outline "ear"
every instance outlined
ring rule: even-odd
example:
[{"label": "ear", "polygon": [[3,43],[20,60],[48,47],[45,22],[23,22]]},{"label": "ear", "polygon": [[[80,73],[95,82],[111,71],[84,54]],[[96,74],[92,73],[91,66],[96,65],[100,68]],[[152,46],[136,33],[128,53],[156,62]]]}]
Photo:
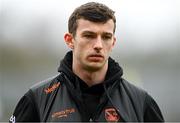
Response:
[{"label": "ear", "polygon": [[112,47],[114,47],[116,42],[116,37],[113,37],[113,40]]},{"label": "ear", "polygon": [[64,39],[68,47],[72,49],[74,48],[73,38],[72,34],[68,33],[67,32],[64,36]]}]

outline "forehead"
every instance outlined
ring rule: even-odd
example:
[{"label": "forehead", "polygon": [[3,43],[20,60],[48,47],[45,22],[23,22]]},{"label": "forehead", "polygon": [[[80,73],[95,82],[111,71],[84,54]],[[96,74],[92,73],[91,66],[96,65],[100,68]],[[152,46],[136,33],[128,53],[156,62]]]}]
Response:
[{"label": "forehead", "polygon": [[111,19],[104,23],[96,22],[89,21],[84,19],[78,19],[77,22],[77,33],[81,33],[85,31],[91,31],[97,33],[103,33],[101,32],[105,33],[103,32],[111,33],[113,34],[114,27],[114,23],[112,19]]}]

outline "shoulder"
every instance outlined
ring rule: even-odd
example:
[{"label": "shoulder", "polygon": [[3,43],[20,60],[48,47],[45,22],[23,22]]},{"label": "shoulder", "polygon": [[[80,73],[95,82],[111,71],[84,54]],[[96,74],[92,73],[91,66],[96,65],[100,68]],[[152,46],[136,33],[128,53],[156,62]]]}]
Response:
[{"label": "shoulder", "polygon": [[24,95],[22,98],[21,96],[21,98],[16,106],[12,116],[11,117],[9,121],[10,123],[19,122],[29,122],[31,121],[36,122],[34,121],[38,122],[40,120],[39,117],[39,113],[37,109],[33,94],[32,93],[29,89]]},{"label": "shoulder", "polygon": [[36,92],[40,94],[45,93],[47,94],[53,91],[61,85],[60,77],[61,79],[61,74],[57,74],[59,75],[56,75],[52,77],[37,83],[34,85],[30,87],[30,92],[31,90],[34,94]]},{"label": "shoulder", "polygon": [[138,97],[136,98],[141,97],[146,98],[147,94],[148,95],[146,91],[143,89],[139,87],[132,84],[126,80],[124,79],[122,79],[122,85],[128,93],[133,94],[133,96]]},{"label": "shoulder", "polygon": [[121,89],[123,90],[125,95],[128,96],[128,97],[136,108],[139,108],[136,110],[143,112],[145,103],[147,98],[149,97],[148,93],[143,89],[132,84],[126,80],[124,79],[122,79]]},{"label": "shoulder", "polygon": [[53,77],[47,79],[36,84],[31,87],[30,86],[29,92],[31,92],[31,99],[34,100],[34,101],[38,108],[41,104],[46,104],[47,102],[45,101],[48,101],[55,93],[56,95],[56,93],[62,85],[62,78],[60,73],[59,75],[57,75]]},{"label": "shoulder", "polygon": [[124,91],[125,89],[127,93],[130,93],[127,95],[131,96],[137,100],[143,100],[144,104],[151,104],[153,102],[154,103],[155,102],[153,98],[148,92],[141,88],[132,84],[126,80],[124,79],[122,79],[122,85],[124,89],[125,87]]},{"label": "shoulder", "polygon": [[151,121],[156,122],[164,122],[164,119],[161,111],[160,108],[154,99],[149,95],[147,96],[146,97],[146,98],[144,106],[144,121],[147,122],[153,122]]},{"label": "shoulder", "polygon": [[30,96],[28,96],[30,99],[31,97],[31,99],[34,104],[40,115],[41,117],[43,112],[47,107],[48,103],[51,103],[52,99],[57,93],[60,89],[60,88],[62,85],[62,78],[61,74],[59,74],[55,76],[47,79],[36,84],[31,87],[30,88],[28,92]]},{"label": "shoulder", "polygon": [[160,122],[164,121],[161,111],[158,105],[151,95],[150,95],[144,90],[134,85],[123,79],[122,80],[122,85],[123,87],[130,99],[133,103],[137,111],[138,112],[142,112],[139,114],[143,114],[144,121],[149,121],[147,122],[153,121]]}]

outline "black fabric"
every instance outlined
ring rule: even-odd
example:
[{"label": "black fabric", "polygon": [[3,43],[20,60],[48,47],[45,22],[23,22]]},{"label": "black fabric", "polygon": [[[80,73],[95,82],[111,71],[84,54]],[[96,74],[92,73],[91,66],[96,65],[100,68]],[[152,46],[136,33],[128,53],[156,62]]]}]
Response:
[{"label": "black fabric", "polygon": [[[72,72],[72,51],[69,51],[61,62],[60,66],[58,70],[60,72],[62,72],[71,79],[70,80],[74,86],[77,92],[77,89],[81,94],[81,98],[84,104],[87,119],[91,118],[97,110],[100,103],[100,98],[105,91],[104,90],[103,84],[107,85],[105,86],[107,87],[111,86],[123,73],[121,68],[118,63],[117,63],[111,58],[109,58],[108,69],[108,71],[105,78],[105,81],[99,84],[95,85],[91,87],[90,87],[82,80]],[[72,88],[71,89],[72,91]]]},{"label": "black fabric", "polygon": [[80,82],[80,86],[82,93],[82,98],[86,108],[88,112],[87,111],[87,115],[88,119],[92,118],[98,107],[98,105],[100,102],[100,98],[104,92],[103,84],[102,83],[95,85],[94,85],[90,87],[85,83],[81,81],[78,82]]},{"label": "black fabric", "polygon": [[159,119],[162,119],[163,121],[163,116],[159,108],[158,107],[157,103],[155,102],[153,98],[149,95],[146,97],[144,110],[145,108],[144,115],[145,122],[159,122]]},{"label": "black fabric", "polygon": [[[154,121],[159,122],[163,122],[164,120],[160,110],[154,99],[143,90],[138,88],[122,78],[123,71],[119,65],[111,58],[109,58],[108,69],[106,76],[105,81],[100,84],[95,85],[90,87],[82,80],[72,72],[72,53],[70,50],[66,55],[62,61],[58,70],[60,74],[54,77],[39,83],[30,88],[28,92],[22,97],[15,109],[15,110],[12,116],[16,118],[16,122],[26,122],[24,121],[33,122],[48,122],[80,121],[89,121],[90,117],[94,121],[103,122],[108,121],[106,109],[111,109],[121,118],[117,121],[134,122],[149,122]],[[61,115],[63,113],[70,110],[68,109],[73,109],[72,112],[64,116]],[[54,113],[54,117],[52,117]],[[59,115],[61,116],[55,116]]]},{"label": "black fabric", "polygon": [[21,99],[17,105],[15,110],[14,113],[13,113],[16,119],[16,121],[21,122],[26,122],[30,121],[33,122],[38,122],[40,121],[38,112],[36,107],[35,106],[34,101],[33,103],[32,97],[30,93],[30,91],[28,91]]}]

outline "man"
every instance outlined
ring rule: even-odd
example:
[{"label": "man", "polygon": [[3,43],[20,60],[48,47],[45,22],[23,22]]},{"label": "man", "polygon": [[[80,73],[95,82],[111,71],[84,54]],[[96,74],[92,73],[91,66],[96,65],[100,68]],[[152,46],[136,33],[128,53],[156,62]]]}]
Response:
[{"label": "man", "polygon": [[72,50],[67,53],[62,61],[58,70],[60,74],[50,79],[46,80],[31,87],[27,93],[22,97],[10,119],[11,122],[19,121],[20,122],[27,121],[31,122],[36,121],[36,122],[57,121],[91,121],[124,122],[134,121],[139,122],[153,121],[160,122],[165,121],[158,106],[151,96],[144,91],[136,87],[125,80],[121,77],[123,73],[122,69],[117,62],[116,62],[109,56],[115,44],[116,40],[114,33],[115,33],[116,23],[116,19],[112,10],[103,4],[93,2],[89,2],[75,9],[71,16],[70,16],[68,24],[69,32],[64,35],[64,38],[67,45]]}]

